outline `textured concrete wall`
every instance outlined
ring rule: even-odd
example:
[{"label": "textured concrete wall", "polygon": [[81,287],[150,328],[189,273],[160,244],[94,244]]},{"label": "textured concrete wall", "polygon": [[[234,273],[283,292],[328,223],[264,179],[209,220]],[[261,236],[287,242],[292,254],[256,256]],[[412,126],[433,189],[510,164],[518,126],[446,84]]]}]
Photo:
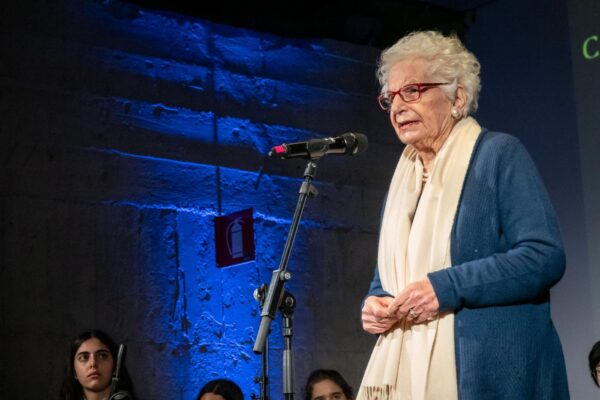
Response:
[{"label": "textured concrete wall", "polygon": [[[275,144],[354,131],[369,134],[369,151],[356,157],[328,157],[320,163],[315,184],[321,195],[308,201],[289,267],[294,276],[288,288],[297,298],[293,338],[298,391],[311,368],[337,368],[357,387],[374,339],[360,331],[359,304],[368,286],[375,258],[380,202],[401,148],[375,103],[374,63],[379,50],[330,41],[292,40],[173,15],[151,12],[115,1],[64,1],[14,2],[2,5],[0,92],[1,227],[0,312],[0,398],[53,398],[62,377],[68,340],[84,328],[101,327],[129,346],[127,361],[141,399],[192,399],[203,382],[221,375],[237,380],[247,395],[259,390],[253,379],[260,371],[260,357],[251,352],[258,324],[258,305],[252,298],[253,289],[270,281],[271,270],[278,264],[296,202],[305,162],[266,159],[267,150]],[[223,269],[216,268],[213,217],[250,207],[254,209],[256,261]],[[281,398],[281,338],[279,317],[273,325],[271,348],[272,396]]]}]

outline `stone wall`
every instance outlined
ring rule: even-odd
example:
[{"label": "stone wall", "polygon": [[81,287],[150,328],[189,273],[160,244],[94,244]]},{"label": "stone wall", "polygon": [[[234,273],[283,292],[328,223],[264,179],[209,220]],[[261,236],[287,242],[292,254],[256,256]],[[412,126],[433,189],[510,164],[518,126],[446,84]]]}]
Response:
[{"label": "stone wall", "polygon": [[[1,28],[3,54],[0,63],[1,190],[0,351],[0,398],[53,398],[62,378],[69,341],[82,330],[98,326],[129,346],[127,360],[140,399],[193,399],[204,382],[220,375],[238,381],[248,397],[259,390],[253,378],[260,373],[260,357],[251,352],[259,321],[258,303],[251,297],[255,288],[270,281],[271,272],[278,264],[297,199],[305,164],[303,160],[271,160],[265,156],[272,145],[355,131],[369,135],[369,151],[351,158],[331,156],[321,160],[314,183],[321,195],[308,201],[288,268],[294,277],[287,287],[297,298],[293,340],[298,393],[308,372],[316,367],[338,368],[357,388],[374,339],[360,329],[359,310],[375,261],[380,204],[401,147],[376,104],[375,61],[380,50],[327,40],[288,39],[161,12],[150,11],[116,1],[18,1],[1,5],[6,24]],[[221,269],[216,267],[213,217],[252,207],[255,221],[256,261]],[[274,323],[270,344],[272,396],[281,398],[281,333],[279,316]]]}]

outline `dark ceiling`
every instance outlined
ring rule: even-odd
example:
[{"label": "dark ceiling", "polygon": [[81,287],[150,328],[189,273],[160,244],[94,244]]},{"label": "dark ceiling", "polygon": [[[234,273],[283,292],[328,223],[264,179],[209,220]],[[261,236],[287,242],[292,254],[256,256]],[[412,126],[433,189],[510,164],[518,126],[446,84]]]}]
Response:
[{"label": "dark ceiling", "polygon": [[261,1],[219,0],[211,3],[195,0],[128,0],[128,2],[147,8],[182,14],[215,22],[274,34],[285,37],[304,38],[326,38],[383,48],[392,44],[405,33],[416,30],[436,29],[446,33],[456,32],[462,39],[473,21],[475,8],[492,0],[362,0],[358,1],[324,0],[285,0],[281,1],[267,0]]}]

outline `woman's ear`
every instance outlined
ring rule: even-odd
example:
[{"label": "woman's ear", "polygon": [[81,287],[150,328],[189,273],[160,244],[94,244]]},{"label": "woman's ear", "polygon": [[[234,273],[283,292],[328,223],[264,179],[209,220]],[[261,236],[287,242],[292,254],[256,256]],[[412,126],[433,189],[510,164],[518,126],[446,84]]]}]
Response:
[{"label": "woman's ear", "polygon": [[456,95],[455,99],[453,103],[453,106],[459,109],[462,115],[464,115],[465,111],[466,99],[466,93],[464,88],[462,85],[458,85],[456,91]]}]

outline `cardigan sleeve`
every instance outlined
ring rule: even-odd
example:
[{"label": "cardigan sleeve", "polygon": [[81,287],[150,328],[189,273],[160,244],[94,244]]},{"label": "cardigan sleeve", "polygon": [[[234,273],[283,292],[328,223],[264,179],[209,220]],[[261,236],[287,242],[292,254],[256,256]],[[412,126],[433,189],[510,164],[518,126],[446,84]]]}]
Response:
[{"label": "cardigan sleeve", "polygon": [[382,288],[381,282],[378,270],[378,265],[375,266],[374,276],[370,284],[370,286],[366,296],[363,299],[361,303],[360,307],[361,311],[367,298],[371,296],[384,297],[394,297],[393,295],[386,291]]},{"label": "cardigan sleeve", "polygon": [[[372,296],[385,297],[390,296],[388,297],[393,297],[393,295],[386,291],[382,288],[381,279],[380,279],[378,266],[376,263],[374,270],[374,274],[367,294],[363,300],[362,305],[368,296]],[[387,200],[388,193],[386,192],[383,200],[381,209],[380,214],[380,225],[383,218],[385,207]]]},{"label": "cardigan sleeve", "polygon": [[387,297],[385,296],[393,297],[393,295],[386,291],[382,287],[377,264],[375,267],[374,276],[371,282],[369,290],[365,299],[370,296]]},{"label": "cardigan sleeve", "polygon": [[[461,224],[461,213],[474,213],[467,226],[461,226],[457,234],[452,237],[453,266],[427,274],[436,293],[442,311],[456,310],[462,307],[482,307],[532,301],[548,292],[553,285],[561,279],[565,269],[565,257],[556,217],[548,195],[529,155],[521,143],[514,137],[505,134],[500,146],[486,146],[493,149],[482,153],[471,168],[465,186],[463,196],[471,196],[468,207],[460,207],[455,224]],[[466,186],[473,183],[477,185],[491,185],[492,189],[487,191],[476,187],[469,191]],[[486,221],[497,220],[497,227],[486,226]],[[478,248],[485,249],[479,257],[474,256]],[[497,215],[485,215],[482,209]]]}]

